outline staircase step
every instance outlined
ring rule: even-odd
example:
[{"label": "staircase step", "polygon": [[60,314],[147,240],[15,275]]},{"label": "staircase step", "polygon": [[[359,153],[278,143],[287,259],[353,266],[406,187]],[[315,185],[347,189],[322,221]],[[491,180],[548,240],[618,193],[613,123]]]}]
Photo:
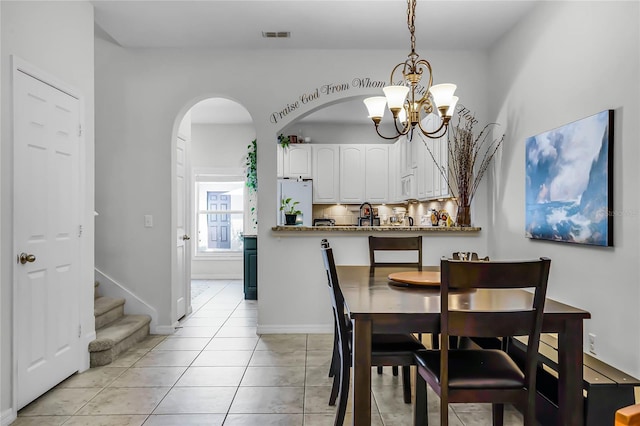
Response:
[{"label": "staircase step", "polygon": [[94,300],[94,306],[95,326],[96,330],[101,328],[118,319],[124,315],[124,309],[125,299],[121,298],[99,297]]},{"label": "staircase step", "polygon": [[146,337],[149,333],[149,325],[151,318],[147,315],[126,315],[106,326],[96,330],[96,339],[89,343],[90,361],[91,367],[95,367],[109,364],[121,353],[125,351]]}]

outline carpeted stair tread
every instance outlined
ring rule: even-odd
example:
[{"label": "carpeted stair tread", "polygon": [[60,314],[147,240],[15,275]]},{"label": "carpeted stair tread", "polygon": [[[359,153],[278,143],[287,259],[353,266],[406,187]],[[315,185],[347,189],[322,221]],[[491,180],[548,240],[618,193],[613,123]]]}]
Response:
[{"label": "carpeted stair tread", "polygon": [[94,314],[96,317],[102,315],[107,312],[115,308],[125,304],[125,299],[123,298],[97,297],[94,302]]},{"label": "carpeted stair tread", "polygon": [[96,330],[96,339],[89,343],[89,352],[96,352],[108,350],[127,338],[140,329],[146,326],[150,323],[151,319],[148,315],[126,315],[104,327]]}]

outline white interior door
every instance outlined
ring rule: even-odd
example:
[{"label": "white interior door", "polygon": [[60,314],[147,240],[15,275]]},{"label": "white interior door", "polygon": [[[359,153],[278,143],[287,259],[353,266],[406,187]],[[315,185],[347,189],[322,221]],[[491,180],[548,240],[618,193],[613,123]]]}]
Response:
[{"label": "white interior door", "polygon": [[187,310],[187,287],[190,283],[189,270],[188,263],[190,259],[189,254],[189,239],[187,221],[187,196],[186,161],[187,157],[186,148],[186,140],[179,136],[177,139],[176,165],[177,216],[176,242],[177,246],[177,271],[172,290],[176,311],[176,321],[185,315]]},{"label": "white interior door", "polygon": [[16,258],[14,306],[14,353],[16,357],[16,371],[17,409],[21,408],[76,371],[80,361],[80,324],[79,320],[80,266],[79,240],[80,236],[79,147],[80,141],[79,100],[18,70],[14,74],[14,244]]}]

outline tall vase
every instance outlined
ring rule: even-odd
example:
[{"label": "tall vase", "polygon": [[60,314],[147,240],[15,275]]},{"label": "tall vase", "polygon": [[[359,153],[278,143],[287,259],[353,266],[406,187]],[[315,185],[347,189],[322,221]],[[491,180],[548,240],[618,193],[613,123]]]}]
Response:
[{"label": "tall vase", "polygon": [[456,222],[457,226],[463,227],[467,227],[471,226],[471,208],[468,204],[466,205],[459,205],[457,211]]}]

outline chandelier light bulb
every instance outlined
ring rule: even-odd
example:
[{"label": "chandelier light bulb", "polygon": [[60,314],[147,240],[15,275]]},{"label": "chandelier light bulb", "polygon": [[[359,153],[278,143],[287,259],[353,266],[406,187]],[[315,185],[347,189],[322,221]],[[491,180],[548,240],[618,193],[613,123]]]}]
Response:
[{"label": "chandelier light bulb", "polygon": [[432,86],[429,90],[433,98],[436,107],[438,108],[449,107],[453,101],[454,93],[457,87],[455,84],[445,83]]},{"label": "chandelier light bulb", "polygon": [[402,108],[405,102],[407,96],[409,92],[409,87],[403,86],[387,86],[382,89],[386,97],[389,108],[391,111]]},{"label": "chandelier light bulb", "polygon": [[405,124],[407,121],[407,112],[405,108],[406,107],[402,107],[398,115],[398,119],[400,122],[401,123]]},{"label": "chandelier light bulb", "polygon": [[363,101],[367,108],[369,117],[375,121],[376,119],[381,120],[384,114],[385,109],[387,100],[384,96],[378,96],[376,97],[372,97],[364,99]]},{"label": "chandelier light bulb", "polygon": [[446,113],[447,118],[448,117],[452,117],[456,107],[457,103],[459,99],[457,96],[453,96],[452,99],[452,101]]}]

